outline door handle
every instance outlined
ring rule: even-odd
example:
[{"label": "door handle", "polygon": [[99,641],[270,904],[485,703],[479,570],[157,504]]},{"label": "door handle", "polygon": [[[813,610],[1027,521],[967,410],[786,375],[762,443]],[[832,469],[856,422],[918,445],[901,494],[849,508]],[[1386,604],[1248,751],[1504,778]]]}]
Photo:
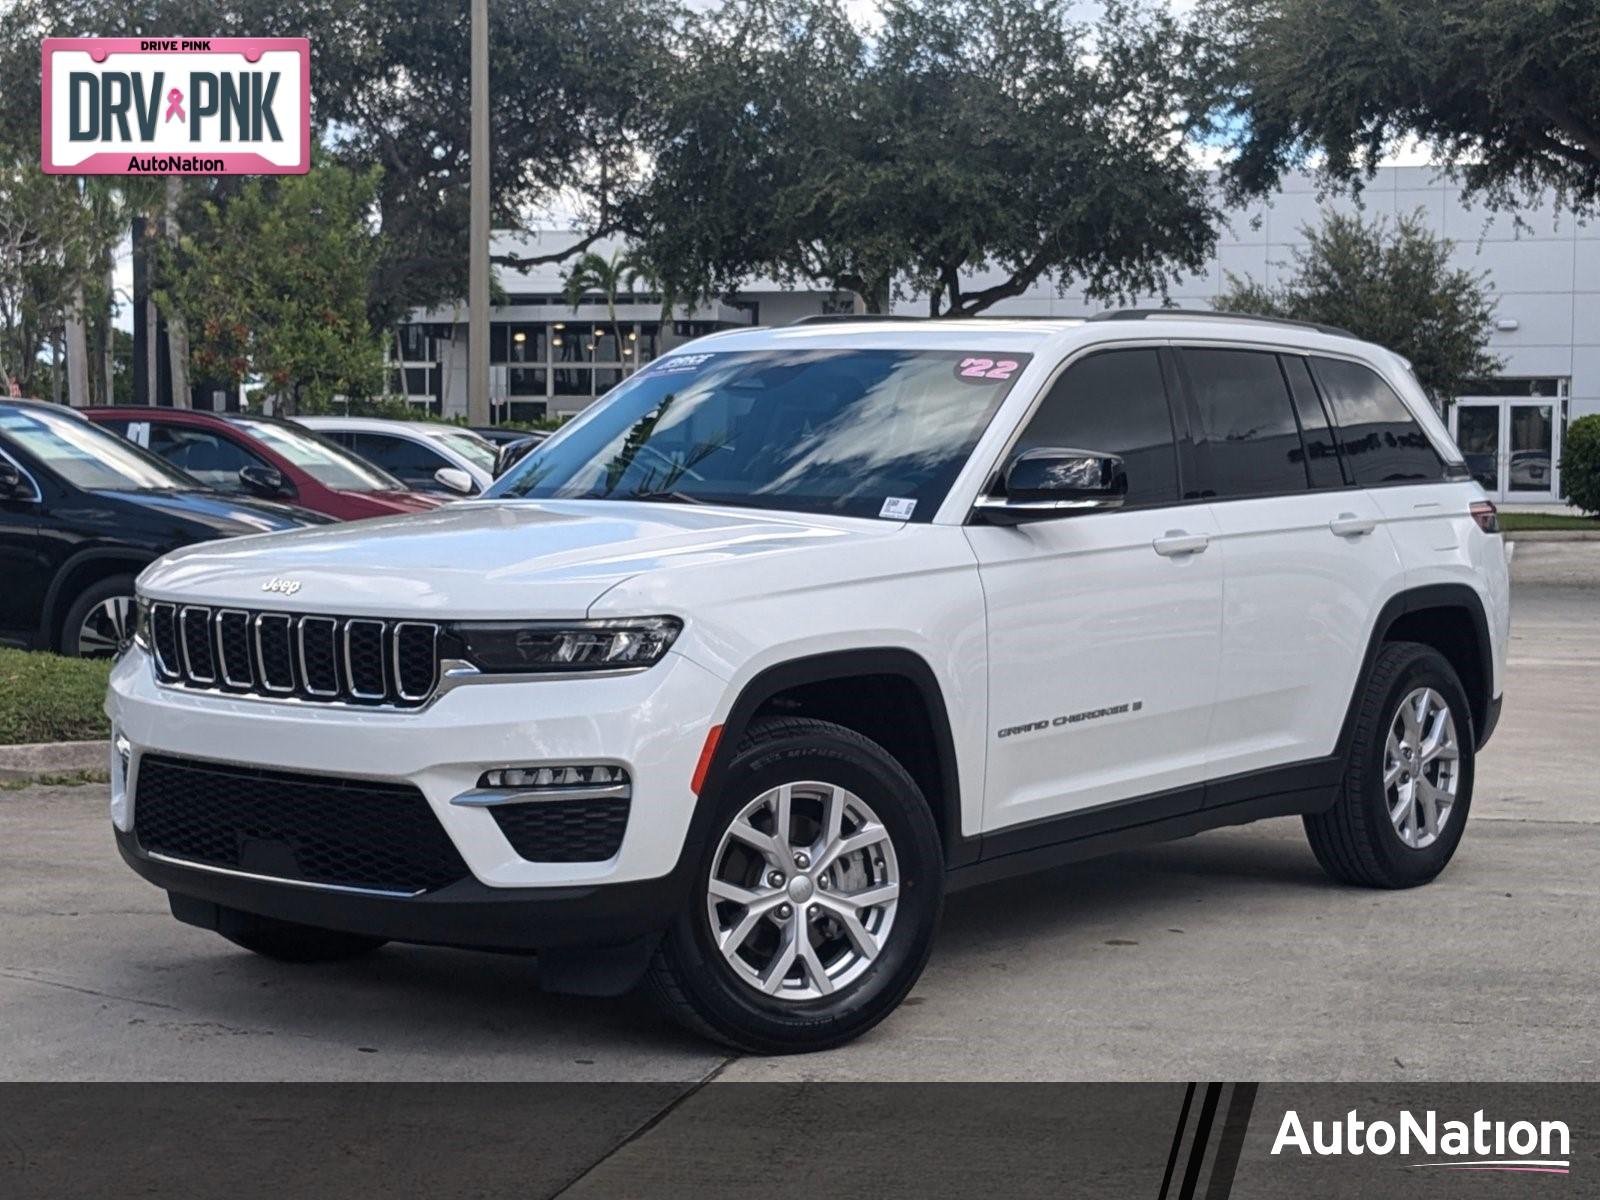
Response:
[{"label": "door handle", "polygon": [[1360,517],[1352,513],[1342,513],[1329,522],[1329,528],[1335,535],[1343,537],[1352,537],[1371,533],[1375,528],[1377,523],[1374,518]]},{"label": "door handle", "polygon": [[1152,545],[1157,554],[1167,557],[1179,556],[1203,552],[1209,544],[1209,537],[1205,534],[1191,534],[1181,530],[1173,530],[1153,540]]}]

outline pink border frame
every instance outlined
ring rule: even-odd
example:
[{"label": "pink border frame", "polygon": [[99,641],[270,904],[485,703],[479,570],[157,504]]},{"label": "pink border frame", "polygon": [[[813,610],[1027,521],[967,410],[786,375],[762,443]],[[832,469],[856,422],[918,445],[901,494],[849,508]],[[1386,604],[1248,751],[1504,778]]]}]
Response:
[{"label": "pink border frame", "polygon": [[[67,38],[55,37],[42,39],[41,167],[45,173],[82,175],[255,174],[305,174],[310,168],[310,79],[309,38]],[[128,157],[142,154],[138,151],[96,153],[78,163],[67,165],[54,163],[51,156],[52,59],[57,50],[88,51],[95,62],[102,62],[111,54],[192,53],[240,53],[249,62],[257,62],[265,51],[293,51],[301,60],[302,91],[300,99],[301,156],[297,164],[277,165],[255,152],[226,152],[200,155],[223,163],[221,172],[129,171],[126,166]],[[159,51],[141,49],[143,42],[154,41],[209,41],[208,50],[163,49]]]}]

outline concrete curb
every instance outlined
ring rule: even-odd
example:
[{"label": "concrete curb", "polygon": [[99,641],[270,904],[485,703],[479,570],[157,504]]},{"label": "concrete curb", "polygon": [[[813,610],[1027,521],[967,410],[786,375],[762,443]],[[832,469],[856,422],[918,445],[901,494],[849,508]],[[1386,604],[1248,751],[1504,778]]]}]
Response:
[{"label": "concrete curb", "polygon": [[31,779],[41,776],[86,771],[106,770],[110,743],[100,740],[75,742],[25,744],[0,746],[0,783]]},{"label": "concrete curb", "polygon": [[1575,542],[1600,541],[1600,530],[1551,530],[1507,531],[1504,536],[1511,541],[1546,542]]}]

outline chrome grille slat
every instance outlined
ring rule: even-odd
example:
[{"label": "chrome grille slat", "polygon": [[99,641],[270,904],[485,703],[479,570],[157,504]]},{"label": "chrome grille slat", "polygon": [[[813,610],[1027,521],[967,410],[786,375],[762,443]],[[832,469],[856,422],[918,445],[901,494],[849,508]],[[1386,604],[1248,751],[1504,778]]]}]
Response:
[{"label": "chrome grille slat", "polygon": [[[250,617],[248,612],[238,609],[220,609],[215,611],[216,639],[216,660],[222,680],[229,688],[251,689],[255,682],[255,668],[250,652],[249,639]],[[230,632],[230,626],[237,627]],[[241,668],[236,675],[235,668]]]},{"label": "chrome grille slat", "polygon": [[337,660],[339,621],[332,617],[302,616],[297,621],[296,628],[301,687],[309,697],[333,698],[342,694]]},{"label": "chrome grille slat", "polygon": [[247,610],[156,601],[150,607],[151,642],[157,679],[164,685],[233,695],[394,708],[416,708],[430,700],[439,686],[439,625],[432,622]]},{"label": "chrome grille slat", "polygon": [[[214,684],[217,679],[214,647],[211,630],[211,609],[205,606],[185,605],[179,609],[178,618],[179,641],[184,678],[199,684]],[[197,665],[195,660],[202,657],[203,652],[203,665]]]}]

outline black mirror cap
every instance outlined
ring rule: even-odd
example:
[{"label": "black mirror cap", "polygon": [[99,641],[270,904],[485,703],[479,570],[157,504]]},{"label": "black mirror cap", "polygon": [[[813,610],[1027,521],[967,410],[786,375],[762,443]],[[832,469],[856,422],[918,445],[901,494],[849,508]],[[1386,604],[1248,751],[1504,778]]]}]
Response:
[{"label": "black mirror cap", "polygon": [[1127,494],[1128,486],[1124,462],[1120,456],[1092,450],[1046,447],[1023,451],[1011,461],[1004,473],[1005,499],[1013,504],[1083,501],[1088,503],[1118,501]]},{"label": "black mirror cap", "polygon": [[22,494],[27,490],[24,485],[24,478],[19,468],[5,459],[0,459],[0,498],[9,499],[14,498]]},{"label": "black mirror cap", "polygon": [[281,473],[275,468],[256,465],[247,465],[238,472],[239,479],[246,489],[257,495],[269,498],[280,496],[285,492],[285,481]]}]

